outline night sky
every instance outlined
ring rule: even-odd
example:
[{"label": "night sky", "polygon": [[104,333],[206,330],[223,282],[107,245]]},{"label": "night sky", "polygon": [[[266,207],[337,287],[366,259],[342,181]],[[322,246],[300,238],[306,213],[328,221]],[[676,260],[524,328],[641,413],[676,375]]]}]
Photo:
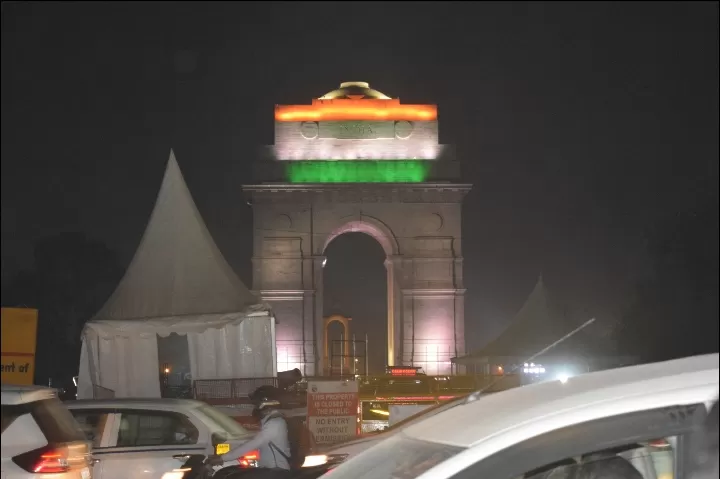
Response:
[{"label": "night sky", "polygon": [[[462,209],[468,349],[478,348],[499,334],[530,293],[540,274],[557,300],[598,317],[619,316],[636,281],[648,271],[644,234],[658,219],[695,208],[699,182],[718,184],[718,2],[516,3],[271,2],[183,3],[128,2],[2,3],[2,238],[3,281],[32,264],[33,241],[61,231],[78,231],[108,244],[126,266],[138,244],[154,202],[170,148],[174,149],[192,194],[219,247],[245,283],[251,286],[252,214],[239,186],[251,182],[250,167],[259,146],[273,143],[273,105],[306,103],[348,81],[361,81],[405,103],[438,103],[441,143],[455,143],[464,169],[463,181],[475,184]],[[384,280],[381,256],[373,242],[348,237],[338,239],[329,261],[368,254],[368,262],[349,260],[342,282],[361,302],[337,293],[338,309],[384,332]]]}]

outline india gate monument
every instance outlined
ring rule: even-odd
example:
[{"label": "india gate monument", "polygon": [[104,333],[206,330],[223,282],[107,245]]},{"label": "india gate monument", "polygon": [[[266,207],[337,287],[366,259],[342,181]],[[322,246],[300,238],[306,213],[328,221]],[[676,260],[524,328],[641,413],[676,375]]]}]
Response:
[{"label": "india gate monument", "polygon": [[387,365],[392,366],[416,366],[431,374],[450,374],[450,358],[465,354],[463,264],[461,226],[461,204],[471,185],[460,182],[460,167],[452,146],[440,144],[436,104],[404,104],[397,98],[391,98],[361,82],[348,82],[307,104],[275,106],[274,145],[266,147],[254,166],[254,184],[242,186],[254,213],[253,291],[265,302],[271,305],[277,318],[278,370],[298,368],[307,376],[323,375],[328,367],[322,353],[325,316],[323,310],[323,270],[326,248],[336,237],[349,232],[360,232],[371,236],[384,248],[387,277]]}]

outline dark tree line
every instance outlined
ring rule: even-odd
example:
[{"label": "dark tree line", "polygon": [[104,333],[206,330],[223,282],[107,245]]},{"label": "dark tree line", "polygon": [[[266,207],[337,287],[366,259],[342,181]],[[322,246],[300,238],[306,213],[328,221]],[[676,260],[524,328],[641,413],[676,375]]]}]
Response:
[{"label": "dark tree line", "polygon": [[70,377],[78,372],[80,337],[84,323],[95,314],[113,291],[122,274],[116,255],[102,242],[90,239],[81,233],[63,233],[40,239],[34,244],[34,263],[32,269],[18,273],[5,285],[2,295],[3,306],[20,306],[37,308],[39,312],[35,383],[46,383],[49,376],[55,379]]}]

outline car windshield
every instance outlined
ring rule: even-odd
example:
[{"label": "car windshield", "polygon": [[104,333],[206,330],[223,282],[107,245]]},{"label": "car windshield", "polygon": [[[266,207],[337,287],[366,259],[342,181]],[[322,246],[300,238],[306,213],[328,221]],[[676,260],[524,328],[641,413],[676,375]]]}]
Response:
[{"label": "car windshield", "polygon": [[413,479],[426,472],[437,465],[462,452],[464,448],[442,444],[412,439],[400,433],[380,443],[337,467],[329,474],[346,479]]},{"label": "car windshield", "polygon": [[229,438],[236,438],[246,436],[252,434],[244,428],[236,421],[229,416],[209,405],[205,405],[197,408],[197,412],[209,421],[205,421],[213,432],[221,432],[227,434]]}]

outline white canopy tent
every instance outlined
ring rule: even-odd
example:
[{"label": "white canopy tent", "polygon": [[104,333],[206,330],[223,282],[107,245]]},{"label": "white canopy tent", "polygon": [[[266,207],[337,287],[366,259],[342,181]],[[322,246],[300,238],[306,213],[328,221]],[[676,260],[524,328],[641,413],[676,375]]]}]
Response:
[{"label": "white canopy tent", "polygon": [[115,397],[160,397],[160,384],[157,339],[174,333],[187,336],[192,378],[270,377],[276,375],[275,320],[268,306],[260,304],[233,271],[218,249],[205,225],[185,183],[172,150],[156,203],[137,251],[118,287],[97,315],[83,329],[78,388],[78,398],[93,398],[99,391],[110,390]]}]

